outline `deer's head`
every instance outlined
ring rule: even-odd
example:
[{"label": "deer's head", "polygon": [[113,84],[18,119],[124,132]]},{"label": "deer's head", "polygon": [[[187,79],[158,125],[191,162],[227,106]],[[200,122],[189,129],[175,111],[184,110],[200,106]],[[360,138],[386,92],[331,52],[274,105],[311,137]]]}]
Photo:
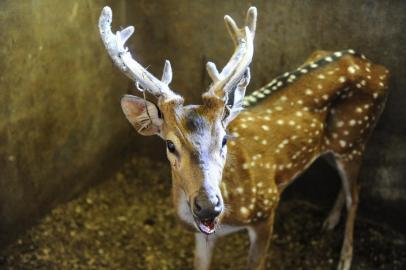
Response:
[{"label": "deer's head", "polygon": [[238,114],[242,109],[242,103],[250,77],[249,67],[253,54],[253,41],[255,33],[257,11],[253,6],[247,11],[246,25],[239,29],[230,16],[225,16],[226,26],[236,47],[234,54],[220,73],[212,62],[207,63],[207,68],[209,75],[213,81],[209,89],[202,97],[202,105],[185,105],[182,97],[174,93],[168,86],[172,78],[172,72],[169,60],[165,62],[162,80],[157,79],[133,59],[124,44],[132,34],[134,30],[132,26],[126,28],[113,34],[111,30],[112,11],[109,7],[105,7],[101,14],[99,22],[100,33],[106,49],[116,65],[131,79],[135,81],[138,89],[142,91],[147,91],[158,99],[156,104],[136,96],[126,95],[122,98],[121,105],[126,117],[139,133],[143,135],[157,135],[166,141],[167,155],[171,165],[172,173],[174,200],[182,220],[206,234],[212,234],[215,230],[215,225],[219,222],[224,211],[224,204],[220,189],[220,185],[227,154],[227,137],[226,130],[227,126]]}]

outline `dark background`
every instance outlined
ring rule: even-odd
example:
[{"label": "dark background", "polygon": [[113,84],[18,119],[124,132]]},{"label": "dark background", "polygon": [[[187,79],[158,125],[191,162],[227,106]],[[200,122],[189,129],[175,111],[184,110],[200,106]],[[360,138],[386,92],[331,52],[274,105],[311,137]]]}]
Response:
[{"label": "dark background", "polygon": [[[185,96],[187,102],[198,102],[209,81],[204,65],[209,59],[222,67],[232,53],[233,48],[223,24],[223,14],[229,14],[241,23],[247,9],[251,5],[257,6],[259,13],[250,91],[262,86],[279,74],[296,68],[315,50],[339,50],[352,48],[365,54],[375,62],[385,65],[392,73],[391,90],[386,109],[369,143],[362,171],[361,214],[406,233],[406,171],[404,167],[406,160],[406,54],[405,49],[406,1],[317,0],[297,1],[278,0],[268,1],[189,1],[185,0],[149,1],[144,0],[132,1],[59,1],[47,0],[39,1],[5,0],[0,3],[0,247],[8,242],[59,203],[66,201],[110,175],[131,155],[139,155],[161,160],[165,158],[162,141],[155,137],[141,137],[131,130],[120,109],[119,100],[123,94],[136,91],[134,85],[113,66],[99,38],[97,24],[99,13],[105,4],[113,8],[113,27],[135,25],[135,34],[129,42],[130,49],[139,61],[160,78],[165,58],[170,60],[174,71],[173,89]],[[285,197],[301,197],[324,204],[332,204],[338,185],[337,174],[320,160],[286,192]]]}]

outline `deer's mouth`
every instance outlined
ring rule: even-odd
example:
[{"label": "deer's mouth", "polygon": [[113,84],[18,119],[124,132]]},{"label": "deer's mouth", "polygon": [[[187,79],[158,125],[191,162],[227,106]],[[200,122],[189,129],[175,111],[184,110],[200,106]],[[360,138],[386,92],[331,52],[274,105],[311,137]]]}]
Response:
[{"label": "deer's mouth", "polygon": [[201,232],[207,235],[213,234],[215,232],[216,226],[218,220],[217,218],[211,219],[203,219],[201,220],[195,217],[195,221],[198,228]]}]

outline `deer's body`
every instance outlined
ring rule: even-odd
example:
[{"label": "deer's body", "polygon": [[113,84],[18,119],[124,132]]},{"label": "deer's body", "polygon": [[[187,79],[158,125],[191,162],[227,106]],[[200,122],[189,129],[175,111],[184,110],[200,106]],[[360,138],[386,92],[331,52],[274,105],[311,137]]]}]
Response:
[{"label": "deer's body", "polygon": [[[351,264],[353,228],[358,202],[359,183],[357,179],[366,142],[381,113],[386,97],[388,71],[383,67],[372,63],[364,57],[351,50],[333,53],[317,52],[302,66],[292,73],[286,73],[244,99],[245,91],[250,79],[249,65],[252,58],[257,15],[255,7],[248,10],[245,27],[239,28],[229,16],[225,17],[226,25],[237,50],[220,73],[214,64],[209,62],[206,67],[213,82],[209,89],[202,97],[203,105],[183,105],[183,98],[171,91],[168,86],[172,78],[172,71],[168,60],[165,64],[162,80],[157,79],[132,58],[124,44],[133,32],[133,27],[128,27],[113,34],[110,27],[113,12],[105,6],[100,17],[99,26],[101,37],[114,63],[129,77],[136,82],[140,90],[146,90],[158,98],[157,105],[139,97],[127,95],[123,97],[121,104],[127,118],[141,135],[157,135],[166,140],[168,157],[172,168],[173,193],[174,203],[181,222],[196,233],[195,270],[206,270],[210,268],[210,263],[216,239],[223,235],[243,229],[248,229],[251,244],[248,260],[248,269],[264,269],[266,256],[272,232],[275,211],[282,191],[318,157],[328,154],[334,158],[334,163],[342,179],[342,186],[334,206],[324,224],[325,229],[333,229],[338,222],[344,203],[347,208],[346,228],[338,269],[348,270]],[[247,107],[242,113],[244,103]]]},{"label": "deer's body", "polygon": [[338,195],[336,204],[325,223],[326,229],[333,229],[338,222],[341,210],[346,198],[348,215],[341,260],[339,269],[349,269],[352,252],[352,234],[356,209],[358,202],[358,183],[357,178],[366,142],[380,115],[387,95],[388,71],[382,66],[374,64],[350,50],[334,54],[326,52],[316,52],[305,65],[291,73],[286,73],[263,88],[245,98],[249,107],[231,123],[230,130],[236,139],[229,144],[229,151],[222,184],[222,193],[228,209],[222,222],[236,229],[248,229],[252,239],[257,232],[257,251],[251,254],[258,258],[252,265],[252,269],[262,269],[272,229],[274,213],[282,191],[316,159],[326,154],[331,154],[342,179],[342,189]]},{"label": "deer's body", "polygon": [[[388,74],[386,68],[343,51],[342,56],[328,64],[322,65],[315,60],[317,67],[310,69],[308,64],[301,69],[308,69],[306,74],[297,75],[294,82],[285,82],[293,72],[245,99],[250,100],[283,81],[282,85],[262,99],[258,104],[250,106],[231,123],[229,128],[235,139],[229,143],[228,156],[222,187],[225,200],[233,214],[239,213],[239,223],[244,224],[266,219],[270,209],[278,203],[279,194],[318,157],[330,153],[342,162],[357,163],[361,157],[370,132],[373,128],[382,108],[386,95]],[[317,53],[321,55],[335,56],[328,53]],[[348,71],[354,69],[354,74]]]}]

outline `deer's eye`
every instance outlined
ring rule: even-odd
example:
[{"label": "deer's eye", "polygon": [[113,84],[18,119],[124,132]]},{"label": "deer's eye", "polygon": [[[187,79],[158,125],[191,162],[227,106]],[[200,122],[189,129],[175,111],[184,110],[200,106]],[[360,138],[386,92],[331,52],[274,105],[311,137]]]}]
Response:
[{"label": "deer's eye", "polygon": [[166,141],[168,151],[172,153],[176,152],[175,151],[175,146],[173,142],[169,140]]},{"label": "deer's eye", "polygon": [[224,136],[222,142],[222,147],[224,147],[227,143],[227,136]]}]

